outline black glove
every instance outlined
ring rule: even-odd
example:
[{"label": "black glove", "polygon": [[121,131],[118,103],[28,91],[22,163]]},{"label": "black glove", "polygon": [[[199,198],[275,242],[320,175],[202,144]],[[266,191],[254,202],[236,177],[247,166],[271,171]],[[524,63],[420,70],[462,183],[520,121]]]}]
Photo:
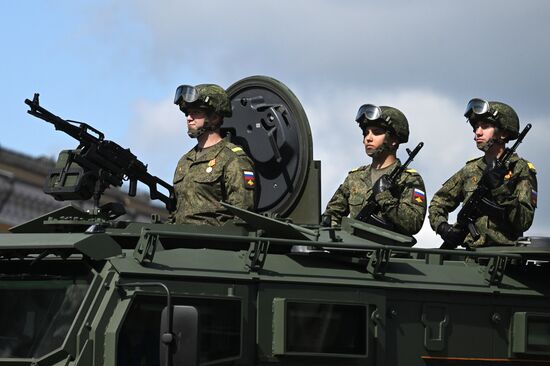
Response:
[{"label": "black glove", "polygon": [[322,227],[331,227],[332,219],[332,215],[328,214],[324,214],[322,215],[321,216],[321,223],[320,223]]},{"label": "black glove", "polygon": [[504,183],[504,177],[508,169],[504,166],[500,167],[494,167],[488,164],[483,177],[483,182],[488,189],[494,189],[500,186]]},{"label": "black glove", "polygon": [[455,249],[459,245],[464,241],[464,236],[461,230],[460,230],[447,222],[443,222],[437,227],[436,233],[442,237],[445,242],[451,243],[455,245]]},{"label": "black glove", "polygon": [[385,191],[390,190],[392,189],[392,185],[389,180],[388,174],[384,174],[377,180],[373,186],[372,192],[373,196],[377,196],[376,195]]}]

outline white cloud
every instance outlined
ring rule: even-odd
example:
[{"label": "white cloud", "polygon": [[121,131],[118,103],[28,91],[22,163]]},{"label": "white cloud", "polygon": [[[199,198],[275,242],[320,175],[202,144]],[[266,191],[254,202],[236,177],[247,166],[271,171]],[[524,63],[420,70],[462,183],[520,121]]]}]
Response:
[{"label": "white cloud", "polygon": [[133,109],[132,124],[128,130],[128,139],[133,152],[149,166],[149,173],[159,176],[161,179],[171,182],[174,170],[179,159],[182,155],[194,146],[195,142],[188,137],[186,131],[185,117],[173,103],[171,97],[154,102],[143,100],[138,101]]},{"label": "white cloud", "polygon": [[[467,98],[472,94],[489,95],[527,105],[546,100],[550,75],[544,71],[550,60],[548,34],[550,27],[546,18],[550,3],[536,0],[523,4],[513,0],[473,1],[419,1],[412,3],[404,1],[380,2],[346,1],[261,1],[237,0],[232,2],[210,1],[183,1],[173,0],[156,3],[142,0],[132,2],[130,7],[113,2],[98,10],[96,19],[108,40],[125,48],[139,48],[151,75],[163,80],[179,75],[215,80],[222,84],[253,74],[266,74],[280,79],[295,80],[309,88],[369,85],[414,88],[433,88],[445,90],[447,94]],[[128,26],[128,19],[134,19],[138,25]],[[527,90],[531,94],[529,98],[523,98]],[[109,21],[105,21],[105,14],[110,14]]]}]

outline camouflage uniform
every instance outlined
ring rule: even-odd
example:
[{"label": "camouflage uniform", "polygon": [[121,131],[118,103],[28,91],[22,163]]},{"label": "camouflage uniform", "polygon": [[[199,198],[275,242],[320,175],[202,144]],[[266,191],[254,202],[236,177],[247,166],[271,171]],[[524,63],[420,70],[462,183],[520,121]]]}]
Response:
[{"label": "camouflage uniform", "polygon": [[215,145],[205,149],[197,157],[198,151],[195,147],[181,158],[176,169],[173,182],[177,201],[177,207],[172,220],[179,224],[206,224],[218,226],[233,218],[232,214],[218,202],[222,201],[250,211],[254,209],[254,201],[255,181],[251,161],[240,147],[231,143],[226,138]]},{"label": "camouflage uniform", "polygon": [[[396,185],[396,198],[388,191],[380,192],[375,199],[381,208],[379,215],[393,226],[395,231],[407,235],[414,235],[421,229],[426,213],[426,200],[424,183],[420,175],[414,169],[409,169],[402,174]],[[353,219],[367,203],[371,194],[373,183],[371,179],[371,166],[367,165],[350,171],[344,182],[337,190],[329,202],[326,209],[325,214],[331,215],[333,225],[340,225],[342,217],[350,215]],[[397,160],[394,167],[397,168],[401,163]]]},{"label": "camouflage uniform", "polygon": [[[504,176],[504,184],[491,191],[492,200],[505,208],[505,220],[484,215],[480,216],[474,223],[481,236],[475,242],[469,233],[464,241],[468,246],[475,247],[498,244],[510,245],[528,229],[532,223],[537,200],[537,182],[535,169],[532,164],[514,154],[510,160],[508,173]],[[429,220],[432,228],[436,230],[443,222],[447,222],[449,213],[456,209],[461,202],[466,202],[475,189],[486,167],[486,161],[481,157],[467,162],[466,166],[451,177],[434,196],[429,206]]]}]

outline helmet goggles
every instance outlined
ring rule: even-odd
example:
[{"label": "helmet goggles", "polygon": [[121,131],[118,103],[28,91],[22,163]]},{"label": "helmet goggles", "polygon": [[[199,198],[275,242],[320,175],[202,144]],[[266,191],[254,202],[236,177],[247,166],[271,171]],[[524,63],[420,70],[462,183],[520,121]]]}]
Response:
[{"label": "helmet goggles", "polygon": [[195,87],[194,86],[186,85],[181,85],[177,87],[175,94],[174,100],[174,104],[180,104],[182,101],[188,103],[192,103],[197,101],[199,97],[199,93]]},{"label": "helmet goggles", "polygon": [[389,116],[384,119],[382,117],[382,111],[380,107],[370,104],[363,104],[358,110],[355,120],[357,122],[360,124],[364,124],[368,121],[374,122],[382,119],[382,121],[389,122],[390,118]]},{"label": "helmet goggles", "polygon": [[468,103],[464,115],[469,120],[482,118],[483,117],[491,117],[495,118],[498,114],[498,111],[491,112],[491,107],[489,102],[485,100],[477,98],[472,98]]}]

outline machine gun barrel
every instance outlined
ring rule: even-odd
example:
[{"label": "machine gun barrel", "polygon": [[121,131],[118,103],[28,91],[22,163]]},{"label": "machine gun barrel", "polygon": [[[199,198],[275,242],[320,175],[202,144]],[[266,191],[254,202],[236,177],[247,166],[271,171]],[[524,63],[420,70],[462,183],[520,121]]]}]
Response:
[{"label": "machine gun barrel", "polygon": [[[135,196],[137,189],[137,181],[140,181],[149,187],[151,199],[159,199],[165,204],[168,211],[173,211],[175,207],[174,191],[172,185],[147,172],[147,166],[136,157],[130,150],[122,147],[113,141],[105,140],[102,132],[85,123],[69,120],[65,120],[40,106],[38,93],[35,93],[32,101],[28,99],[24,101],[30,108],[27,112],[32,115],[53,124],[56,130],[62,131],[79,141],[79,149],[69,151],[64,167],[54,174],[50,173],[50,178],[55,177],[57,185],[69,172],[72,163],[78,164],[77,168],[71,171],[77,175],[77,183],[68,189],[55,187],[49,192],[57,199],[63,200],[77,197],[85,199],[89,198],[89,187],[93,186],[94,198],[98,201],[105,189],[111,185],[121,186],[124,180],[129,180],[129,196]],[[158,190],[159,185],[165,189],[168,194],[164,194]]]},{"label": "machine gun barrel", "polygon": [[[422,148],[424,144],[423,142],[420,142],[411,153],[407,148],[408,158],[404,163],[395,169],[389,174],[388,179],[391,186],[395,185],[402,174],[407,168],[410,163],[411,163]],[[371,195],[368,201],[358,214],[356,215],[355,219],[365,222],[370,219],[375,212],[379,210],[378,204],[376,202],[373,195]]]},{"label": "machine gun barrel", "polygon": [[[474,240],[479,240],[480,234],[475,226],[475,222],[479,216],[478,209],[482,204],[492,204],[487,199],[490,193],[490,189],[486,183],[486,176],[487,172],[484,172],[476,188],[457,214],[457,222],[453,225],[461,231],[461,235],[456,238],[457,242],[450,242],[446,241],[439,247],[442,249],[453,249],[463,243],[468,233],[472,236]],[[505,149],[504,153],[495,161],[495,168],[500,168],[505,167],[531,128],[532,124],[527,124],[520,134],[512,147]]]},{"label": "machine gun barrel", "polygon": [[[43,120],[53,124],[56,130],[62,131],[74,138],[85,144],[98,143],[104,139],[104,134],[86,123],[68,120],[63,119],[40,106],[39,101],[39,94],[35,93],[32,101],[28,99],[25,99],[25,103],[31,108],[27,112],[32,115]],[[87,131],[93,131],[97,136],[93,136]]]}]

